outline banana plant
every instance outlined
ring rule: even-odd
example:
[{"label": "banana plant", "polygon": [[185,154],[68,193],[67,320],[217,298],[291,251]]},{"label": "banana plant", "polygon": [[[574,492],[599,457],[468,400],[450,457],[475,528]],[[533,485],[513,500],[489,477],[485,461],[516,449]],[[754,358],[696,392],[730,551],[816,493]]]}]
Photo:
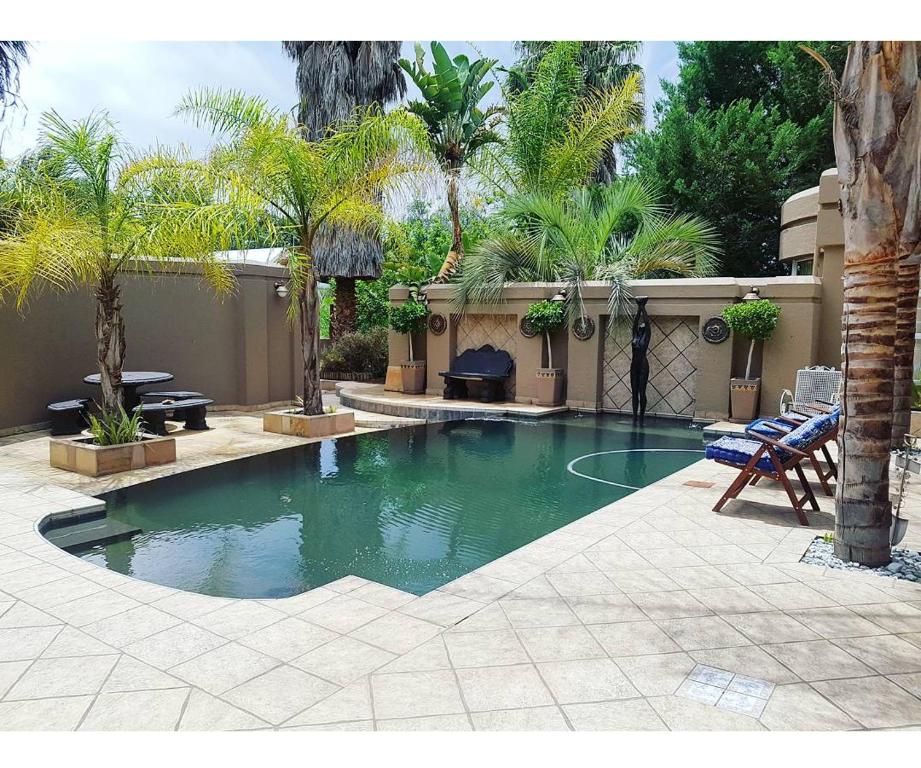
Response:
[{"label": "banana plant", "polygon": [[415,62],[400,59],[399,64],[420,90],[423,99],[409,102],[408,109],[422,119],[427,128],[431,150],[446,178],[448,205],[452,221],[453,235],[452,246],[435,281],[443,281],[456,272],[464,256],[464,246],[459,210],[459,188],[460,174],[468,159],[485,145],[501,140],[496,128],[501,108],[496,106],[482,110],[478,106],[494,85],[492,81],[484,81],[496,63],[497,59],[479,59],[472,62],[464,54],[451,58],[441,43],[431,42],[432,72],[426,68],[424,49],[417,42]]}]

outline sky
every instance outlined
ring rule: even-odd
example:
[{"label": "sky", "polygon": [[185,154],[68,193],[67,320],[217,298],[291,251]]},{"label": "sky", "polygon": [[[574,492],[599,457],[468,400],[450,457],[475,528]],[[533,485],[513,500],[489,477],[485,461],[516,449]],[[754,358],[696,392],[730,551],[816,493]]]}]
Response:
[{"label": "sky", "polygon": [[[20,107],[8,111],[0,127],[0,152],[7,157],[16,156],[36,143],[40,113],[53,108],[70,121],[99,108],[108,112],[129,144],[139,149],[157,144],[186,144],[196,152],[203,152],[211,142],[208,134],[171,115],[177,103],[189,89],[202,86],[240,89],[251,94],[258,94],[285,111],[296,105],[295,66],[283,51],[280,42],[35,42],[20,77]],[[639,62],[645,70],[647,94],[647,123],[651,120],[653,103],[661,94],[660,79],[674,80],[677,75],[677,52],[673,42],[645,43]],[[511,41],[444,42],[449,52],[498,58],[501,66],[509,65],[516,59]],[[403,56],[413,59],[413,41],[403,43]],[[411,82],[408,99],[418,94]]]}]

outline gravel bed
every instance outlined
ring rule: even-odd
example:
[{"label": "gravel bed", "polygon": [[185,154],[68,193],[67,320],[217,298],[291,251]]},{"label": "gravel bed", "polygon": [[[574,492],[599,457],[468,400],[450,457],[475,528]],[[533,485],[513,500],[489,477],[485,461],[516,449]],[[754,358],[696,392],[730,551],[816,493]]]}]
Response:
[{"label": "gravel bed", "polygon": [[870,568],[856,563],[843,561],[834,555],[834,543],[817,536],[812,543],[802,558],[802,562],[838,569],[873,572],[883,577],[901,579],[916,582],[921,582],[921,553],[897,548],[892,548],[892,562],[888,565],[875,568]]}]

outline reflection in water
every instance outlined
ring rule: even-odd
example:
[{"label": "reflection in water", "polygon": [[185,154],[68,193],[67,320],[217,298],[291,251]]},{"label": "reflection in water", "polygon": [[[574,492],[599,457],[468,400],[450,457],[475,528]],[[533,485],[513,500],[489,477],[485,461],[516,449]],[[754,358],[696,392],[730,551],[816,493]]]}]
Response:
[{"label": "reflection in water", "polygon": [[[561,417],[537,422],[489,420],[432,424],[319,442],[187,472],[106,494],[109,515],[144,531],[132,540],[94,548],[81,556],[112,569],[158,583],[209,594],[239,597],[277,597],[299,593],[351,573],[421,595],[629,493],[626,489],[586,480],[566,472],[567,463],[586,454],[639,447],[701,449],[700,433],[678,423],[647,419],[640,434],[627,419],[590,416]],[[591,476],[640,487],[700,458],[698,454],[645,452],[595,456],[580,462],[580,470]]]}]

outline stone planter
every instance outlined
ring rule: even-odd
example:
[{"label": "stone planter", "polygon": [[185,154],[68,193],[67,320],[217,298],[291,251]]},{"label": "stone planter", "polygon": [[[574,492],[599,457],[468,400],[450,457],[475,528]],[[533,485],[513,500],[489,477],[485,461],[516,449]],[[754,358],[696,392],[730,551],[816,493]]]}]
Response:
[{"label": "stone planter", "polygon": [[110,446],[95,445],[91,438],[67,439],[50,439],[50,463],[53,467],[93,477],[100,476],[176,462],[176,440],[171,437],[149,437],[136,442]]},{"label": "stone planter", "polygon": [[735,423],[747,423],[755,419],[758,413],[760,390],[760,379],[731,378],[730,383],[731,405],[731,421]]},{"label": "stone planter", "polygon": [[426,366],[425,361],[406,361],[401,364],[402,392],[409,394],[419,394],[424,393],[426,381]]},{"label": "stone planter", "polygon": [[310,438],[323,437],[331,435],[353,432],[355,428],[353,411],[340,411],[309,416],[290,410],[266,413],[263,417],[263,429],[267,432]]},{"label": "stone planter", "polygon": [[544,406],[556,406],[561,404],[565,377],[564,369],[554,368],[538,368],[536,371],[537,382],[536,395],[536,404]]},{"label": "stone planter", "polygon": [[388,365],[384,387],[385,391],[403,392],[402,373],[401,365]]}]

